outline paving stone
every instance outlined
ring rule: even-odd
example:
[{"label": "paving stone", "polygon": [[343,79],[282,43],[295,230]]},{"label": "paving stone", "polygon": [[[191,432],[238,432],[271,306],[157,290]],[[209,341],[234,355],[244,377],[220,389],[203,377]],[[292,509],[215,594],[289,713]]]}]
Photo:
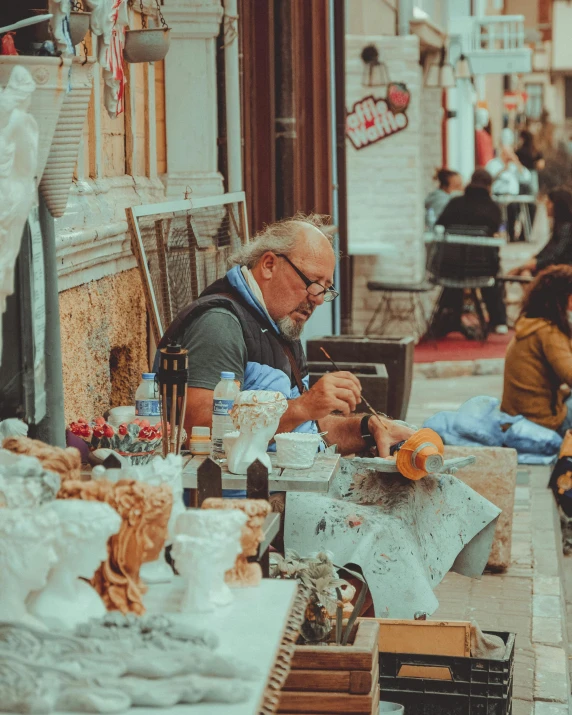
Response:
[{"label": "paving stone", "polygon": [[513,694],[512,709],[512,715],[533,715],[533,703],[527,700],[516,699]]},{"label": "paving stone", "polygon": [[515,501],[515,493],[517,462],[517,455],[515,450],[496,447],[454,447],[446,446],[444,455],[445,459],[472,455],[476,456],[476,463],[459,471],[456,476],[477,492],[500,508],[502,512],[498,519],[491,551],[488,562],[487,567],[503,571],[509,567],[511,558],[512,524]]},{"label": "paving stone", "polygon": [[532,639],[534,643],[539,643],[559,646],[563,643],[562,622],[562,618],[550,618],[533,616]]},{"label": "paving stone", "polygon": [[551,595],[560,597],[561,588],[560,583],[560,578],[554,577],[538,576],[534,578],[533,585],[533,594]]},{"label": "paving stone", "polygon": [[[566,704],[537,701],[534,704],[534,715],[568,715],[568,705]],[[516,712],[513,707],[513,714],[516,715]]]},{"label": "paving stone", "polygon": [[554,547],[551,549],[534,549],[533,564],[537,574],[542,576],[557,577],[559,576],[559,567],[558,558]]},{"label": "paving stone", "polygon": [[533,594],[533,615],[548,618],[560,618],[562,614],[562,609],[560,596]]},{"label": "paving stone", "polygon": [[534,699],[555,702],[567,703],[569,695],[568,691],[567,666],[565,654],[563,649],[546,645],[535,644],[536,660],[534,687]]}]

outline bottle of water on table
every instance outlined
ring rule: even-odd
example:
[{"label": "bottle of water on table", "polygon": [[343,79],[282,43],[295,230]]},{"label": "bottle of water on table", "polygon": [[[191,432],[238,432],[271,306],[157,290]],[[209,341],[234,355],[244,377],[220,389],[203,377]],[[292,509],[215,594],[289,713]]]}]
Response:
[{"label": "bottle of water on table", "polygon": [[232,372],[222,372],[220,381],[214,389],[212,423],[212,453],[211,455],[213,459],[221,459],[225,457],[223,442],[224,435],[228,432],[234,431],[234,427],[230,412],[240,391],[239,387],[235,382],[235,374]]},{"label": "bottle of water on table", "polygon": [[141,382],[136,392],[135,399],[136,403],[135,410],[137,418],[142,418],[148,420],[151,426],[161,421],[161,412],[159,394],[158,388],[155,381],[155,373],[143,373]]}]

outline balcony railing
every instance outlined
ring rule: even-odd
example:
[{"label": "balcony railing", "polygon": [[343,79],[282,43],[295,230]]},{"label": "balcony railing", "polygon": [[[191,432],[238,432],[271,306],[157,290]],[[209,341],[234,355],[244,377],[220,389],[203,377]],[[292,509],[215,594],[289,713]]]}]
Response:
[{"label": "balcony railing", "polygon": [[530,72],[532,67],[532,51],[525,44],[524,16],[520,15],[493,16],[452,18],[450,30],[452,46],[457,44],[460,51],[468,57],[473,74],[505,74]]}]

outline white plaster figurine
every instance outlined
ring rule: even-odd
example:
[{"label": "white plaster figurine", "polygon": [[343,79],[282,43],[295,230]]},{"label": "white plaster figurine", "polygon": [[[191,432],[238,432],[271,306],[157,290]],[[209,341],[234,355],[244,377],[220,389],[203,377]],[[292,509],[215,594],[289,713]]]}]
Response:
[{"label": "white plaster figurine", "polygon": [[[0,319],[6,308],[6,298],[14,292],[14,272],[15,262],[20,249],[21,237],[26,220],[37,200],[36,181],[39,133],[37,122],[28,110],[36,84],[27,69],[17,65],[13,69],[6,88],[0,91]],[[0,360],[2,351],[2,338],[0,330]]]},{"label": "white plaster figurine", "polygon": [[[120,470],[99,468],[94,469],[93,477],[99,479],[108,479],[114,482],[118,479],[134,479],[154,485],[168,484],[171,488],[173,493],[173,505],[168,527],[168,537],[165,543],[165,547],[171,545],[175,532],[175,525],[179,515],[186,511],[183,499],[183,488],[182,479],[183,459],[181,455],[170,454],[165,458],[158,456],[145,465],[129,466]],[[166,561],[163,549],[158,559],[152,562],[144,563],[141,567],[139,574],[142,580],[148,584],[163,583],[171,582],[174,577],[172,569]]]},{"label": "white plaster figurine", "polygon": [[258,460],[267,467],[269,475],[272,471],[270,458],[267,453],[268,445],[276,432],[281,417],[287,409],[287,401],[282,393],[269,391],[257,390],[253,391],[244,391],[239,394],[231,413],[235,427],[240,430],[240,434],[227,458],[229,471],[234,474],[246,474],[248,468],[254,461]]},{"label": "white plaster figurine", "polygon": [[40,506],[55,499],[60,487],[60,476],[53,472],[45,470],[40,461],[35,457],[14,453],[0,448],[0,508],[30,508]]},{"label": "white plaster figurine", "polygon": [[33,509],[0,509],[0,612],[2,620],[6,622],[25,624],[37,628],[45,628],[41,621],[30,615],[26,607],[26,600],[30,592],[44,587],[50,570],[58,560],[53,545],[53,536],[59,527],[59,518],[50,503],[42,507]]},{"label": "white plaster figurine", "polygon": [[107,544],[109,537],[118,532],[121,525],[121,517],[109,504],[101,502],[72,499],[55,501],[51,506],[60,519],[60,525],[55,534],[54,545],[59,560],[50,572],[46,586],[42,590],[31,594],[28,600],[28,609],[31,614],[43,622],[47,627],[64,630],[74,628],[79,624],[93,618],[103,617],[106,613],[106,608],[99,594],[85,579],[91,579],[103,561],[108,557]]},{"label": "white plaster figurine", "polygon": [[186,589],[180,608],[184,612],[200,611],[207,612],[228,604],[234,599],[232,593],[225,581],[225,573],[233,567],[238,556],[242,552],[241,540],[242,530],[248,518],[243,512],[236,510],[211,510],[189,509],[177,519],[176,534],[173,544],[172,554],[177,570],[186,580]]}]

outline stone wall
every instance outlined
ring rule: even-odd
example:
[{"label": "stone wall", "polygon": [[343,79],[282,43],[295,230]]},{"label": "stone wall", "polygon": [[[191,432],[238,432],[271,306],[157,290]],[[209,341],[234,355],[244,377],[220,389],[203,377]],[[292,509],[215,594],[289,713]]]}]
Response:
[{"label": "stone wall", "polygon": [[89,419],[100,415],[111,406],[134,404],[134,396],[143,372],[148,370],[147,330],[145,301],[138,269],[133,269],[60,292],[61,336],[64,379],[64,397],[66,422],[82,417]]},{"label": "stone wall", "polygon": [[[423,240],[423,203],[425,194],[431,187],[431,176],[441,161],[441,134],[440,91],[423,89],[418,37],[412,35],[403,37],[365,36],[346,36],[346,100],[349,111],[354,103],[370,93],[379,98],[384,96],[384,88],[362,87],[363,65],[359,55],[365,45],[374,44],[378,49],[381,60],[386,64],[392,81],[405,83],[410,91],[410,103],[407,110],[408,126],[402,131],[358,151],[347,141],[348,219],[349,250],[353,257],[354,292],[352,333],[362,333],[379,299],[379,294],[370,294],[366,282],[377,279],[401,284],[421,280],[424,272],[425,255]],[[411,326],[402,326],[398,322],[390,327],[389,334],[411,334]]]}]

